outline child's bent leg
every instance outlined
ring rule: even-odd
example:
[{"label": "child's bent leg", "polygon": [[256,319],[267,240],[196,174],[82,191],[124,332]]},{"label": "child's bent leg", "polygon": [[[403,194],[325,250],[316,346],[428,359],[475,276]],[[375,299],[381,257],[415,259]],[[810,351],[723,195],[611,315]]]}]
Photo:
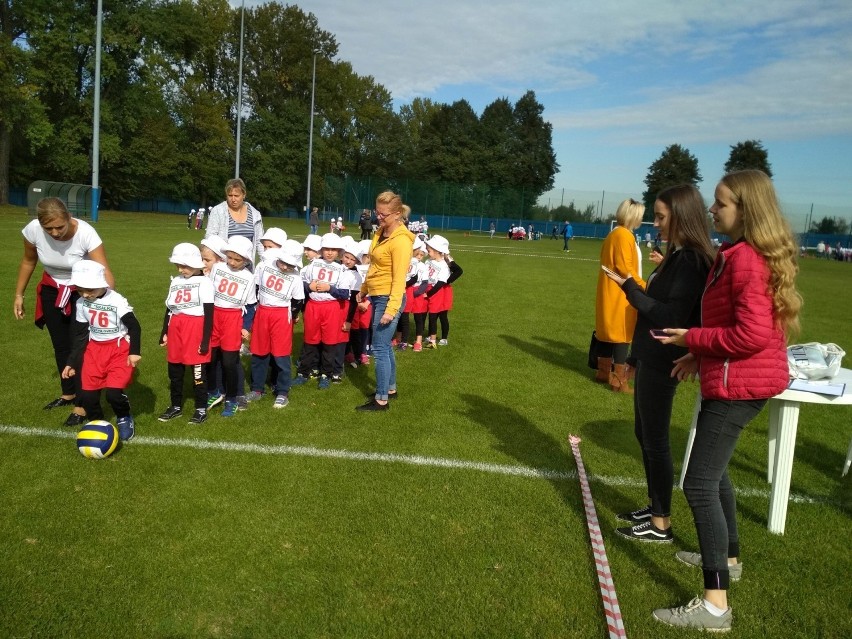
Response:
[{"label": "child's bent leg", "polygon": [[415,313],[414,316],[415,324],[415,328],[416,342],[421,344],[425,330],[426,316],[428,315],[425,313]]},{"label": "child's bent leg", "polygon": [[132,413],[128,396],[124,393],[124,389],[116,388],[105,388],[106,401],[109,403],[118,419],[127,417]]},{"label": "child's bent leg", "polygon": [[442,339],[448,339],[448,337],[450,326],[448,318],[448,312],[446,310],[439,313],[438,315],[441,325]]},{"label": "child's bent leg", "polygon": [[319,345],[304,343],[302,349],[297,370],[298,374],[306,378],[311,376],[312,372],[318,368]]},{"label": "child's bent leg", "polygon": [[346,342],[342,342],[333,346],[329,348],[331,349],[333,359],[332,368],[332,378],[342,378],[343,374],[345,352],[347,344]]},{"label": "child's bent leg", "polygon": [[100,390],[81,390],[77,393],[80,400],[80,405],[86,412],[86,416],[87,420],[96,420],[105,418],[100,402]]}]

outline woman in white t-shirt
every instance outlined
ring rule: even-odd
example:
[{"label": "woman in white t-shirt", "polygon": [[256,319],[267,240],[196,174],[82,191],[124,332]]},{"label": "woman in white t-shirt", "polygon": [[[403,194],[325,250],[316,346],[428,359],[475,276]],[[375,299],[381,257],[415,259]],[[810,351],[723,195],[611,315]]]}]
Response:
[{"label": "woman in white t-shirt", "polygon": [[79,376],[61,380],[61,372],[67,364],[71,348],[75,306],[78,295],[70,282],[72,265],[85,257],[105,266],[105,276],[110,287],[114,287],[114,279],[108,265],[101,239],[93,227],[84,221],[73,218],[60,198],[51,197],[40,200],[37,205],[37,218],[23,228],[24,252],[19,268],[14,299],[14,316],[19,320],[25,318],[24,295],[38,261],[43,265],[43,273],[36,291],[34,322],[40,328],[47,327],[54,350],[57,370],[60,374],[61,395],[43,407],[47,410],[74,404],[74,411],[65,421],[65,426],[81,426],[85,421],[85,413],[76,400],[78,396]]}]

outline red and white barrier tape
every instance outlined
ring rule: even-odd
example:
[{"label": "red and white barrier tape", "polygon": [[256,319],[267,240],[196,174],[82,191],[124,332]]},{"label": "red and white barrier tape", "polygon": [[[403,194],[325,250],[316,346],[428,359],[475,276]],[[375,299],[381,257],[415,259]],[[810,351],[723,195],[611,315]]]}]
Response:
[{"label": "red and white barrier tape", "polygon": [[579,449],[580,438],[570,434],[569,441],[576,462],[584,506],[602,599],[610,639],[626,639],[627,635],[622,618],[599,524],[586,473]]}]

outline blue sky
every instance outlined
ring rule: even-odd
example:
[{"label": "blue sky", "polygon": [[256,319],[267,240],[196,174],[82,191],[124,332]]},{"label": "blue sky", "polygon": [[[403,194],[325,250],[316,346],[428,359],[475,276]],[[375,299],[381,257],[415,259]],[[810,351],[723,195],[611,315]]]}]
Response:
[{"label": "blue sky", "polygon": [[529,3],[505,0],[371,0],[355,3],[342,0],[307,0],[296,4],[317,17],[321,28],[334,34],[339,45],[339,58],[350,62],[358,75],[370,75],[391,91],[398,107],[418,96],[447,103],[466,98],[478,113],[498,96],[515,100],[531,88],[544,106],[544,117],[553,124],[553,142],[560,168],[551,196],[607,193],[607,200],[641,195],[648,167],[670,143],[680,143],[698,157],[702,191],[709,200],[733,143],[758,138],[768,151],[779,195],[796,227],[814,204],[814,217],[841,216],[852,222],[852,2],[848,0],[643,0],[535,0]]}]

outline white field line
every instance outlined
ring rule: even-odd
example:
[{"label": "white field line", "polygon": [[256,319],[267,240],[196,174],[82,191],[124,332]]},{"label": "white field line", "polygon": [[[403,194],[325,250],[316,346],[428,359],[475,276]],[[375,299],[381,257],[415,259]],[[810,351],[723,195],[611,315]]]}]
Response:
[{"label": "white field line", "polygon": [[[308,457],[382,463],[391,463],[438,468],[468,470],[494,474],[552,481],[577,481],[577,471],[562,471],[518,465],[489,463],[429,456],[388,453],[353,451],[342,449],[324,449],[308,446],[276,445],[144,436],[137,436],[126,445],[168,447],[280,456]],[[0,424],[0,434],[61,439],[76,439],[76,432],[24,427]],[[634,488],[642,488],[646,485],[639,479],[619,476],[589,475],[589,481],[611,486]],[[826,498],[801,495],[790,493],[790,501],[796,503],[835,503]],[[751,488],[738,488],[737,493],[743,496],[769,499],[769,491]]]}]

